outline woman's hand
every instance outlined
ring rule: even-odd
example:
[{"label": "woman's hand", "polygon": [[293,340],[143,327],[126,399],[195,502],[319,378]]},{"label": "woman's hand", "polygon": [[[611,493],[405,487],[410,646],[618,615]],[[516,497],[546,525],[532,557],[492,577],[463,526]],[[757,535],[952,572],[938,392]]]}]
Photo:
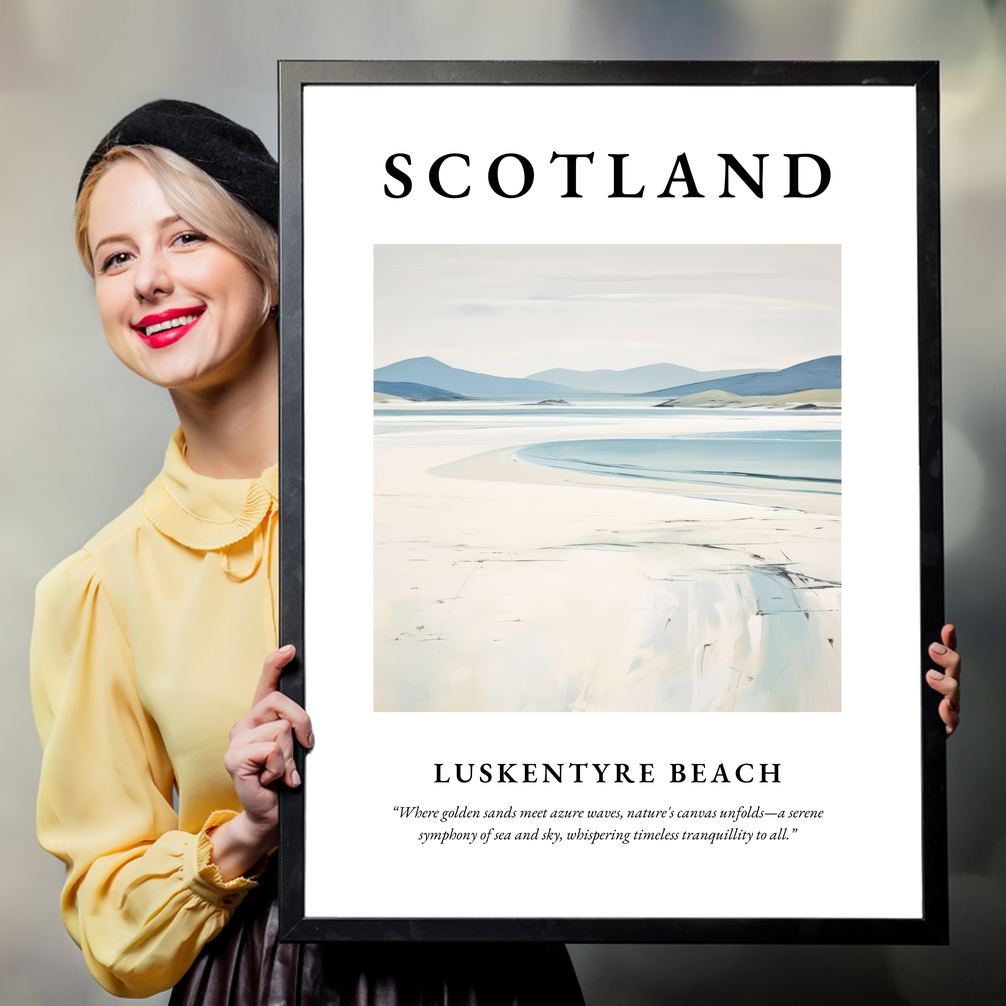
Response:
[{"label": "woman's hand", "polygon": [[939,706],[939,714],[946,726],[946,736],[950,736],[959,725],[961,658],[956,651],[957,643],[955,628],[949,624],[944,626],[941,632],[941,643],[932,643],[929,648],[929,655],[944,671],[932,669],[927,672],[927,683],[944,697]]},{"label": "woman's hand", "polygon": [[278,690],[278,682],[283,669],[296,654],[293,645],[269,653],[249,713],[232,727],[224,764],[230,774],[243,809],[242,813],[209,833],[213,848],[211,857],[225,881],[244,874],[254,867],[278,841],[278,792],[273,784],[280,780],[293,789],[301,783],[294,761],[293,735],[306,747],[313,747],[314,740],[310,718],[303,708]]}]

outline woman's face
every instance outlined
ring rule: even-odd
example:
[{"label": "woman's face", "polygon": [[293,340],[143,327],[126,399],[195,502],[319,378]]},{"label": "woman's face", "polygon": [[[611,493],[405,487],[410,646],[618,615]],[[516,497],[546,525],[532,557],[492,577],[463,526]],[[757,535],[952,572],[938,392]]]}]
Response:
[{"label": "woman's face", "polygon": [[128,157],[113,164],[95,186],[89,210],[88,239],[94,263],[97,303],[107,341],[120,360],[137,374],[162,387],[198,392],[238,379],[256,356],[256,335],[261,331],[262,287],[258,278],[237,255],[191,227],[173,211],[151,173],[139,162]]}]

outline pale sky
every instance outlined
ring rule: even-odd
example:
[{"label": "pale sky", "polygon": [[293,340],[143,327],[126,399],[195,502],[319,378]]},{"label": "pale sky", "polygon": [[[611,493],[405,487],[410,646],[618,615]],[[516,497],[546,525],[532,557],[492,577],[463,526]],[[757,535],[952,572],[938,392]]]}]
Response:
[{"label": "pale sky", "polygon": [[375,245],[375,368],[416,356],[431,356],[453,367],[517,378],[554,367],[621,370],[656,363],[670,363],[705,370],[744,368],[778,369],[821,356],[840,353],[840,245],[470,245]]}]

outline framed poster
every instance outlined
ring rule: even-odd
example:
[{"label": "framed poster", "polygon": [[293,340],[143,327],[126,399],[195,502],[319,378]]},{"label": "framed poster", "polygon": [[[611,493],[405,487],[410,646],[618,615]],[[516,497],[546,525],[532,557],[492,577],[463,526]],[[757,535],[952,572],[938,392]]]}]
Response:
[{"label": "framed poster", "polygon": [[943,727],[923,675],[942,621],[939,351],[938,74],[935,64],[320,63],[281,63],[282,639],[298,644],[298,660],[284,687],[311,712],[318,746],[301,763],[304,789],[282,795],[281,908],[287,939],[837,942],[942,942],[947,936]]}]

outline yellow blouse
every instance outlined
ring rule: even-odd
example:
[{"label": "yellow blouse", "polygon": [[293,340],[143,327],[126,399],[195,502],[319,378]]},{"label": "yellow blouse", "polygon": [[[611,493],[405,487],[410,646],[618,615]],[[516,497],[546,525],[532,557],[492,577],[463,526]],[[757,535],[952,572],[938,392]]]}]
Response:
[{"label": "yellow blouse", "polygon": [[138,502],[45,577],[38,586],[31,654],[32,693],[36,722],[44,750],[37,814],[39,843],[67,865],[61,903],[65,926],[83,951],[89,969],[103,988],[119,996],[145,997],[173,986],[185,973],[204,944],[218,934],[255,881],[245,878],[224,882],[209,858],[211,846],[206,830],[236,814],[241,807],[223,762],[230,727],[248,712],[265,655],[276,646],[278,571],[277,521],[278,468],[272,467],[255,480],[218,480],[194,474],[184,459],[184,440],[179,429],[170,442],[163,469]]}]

